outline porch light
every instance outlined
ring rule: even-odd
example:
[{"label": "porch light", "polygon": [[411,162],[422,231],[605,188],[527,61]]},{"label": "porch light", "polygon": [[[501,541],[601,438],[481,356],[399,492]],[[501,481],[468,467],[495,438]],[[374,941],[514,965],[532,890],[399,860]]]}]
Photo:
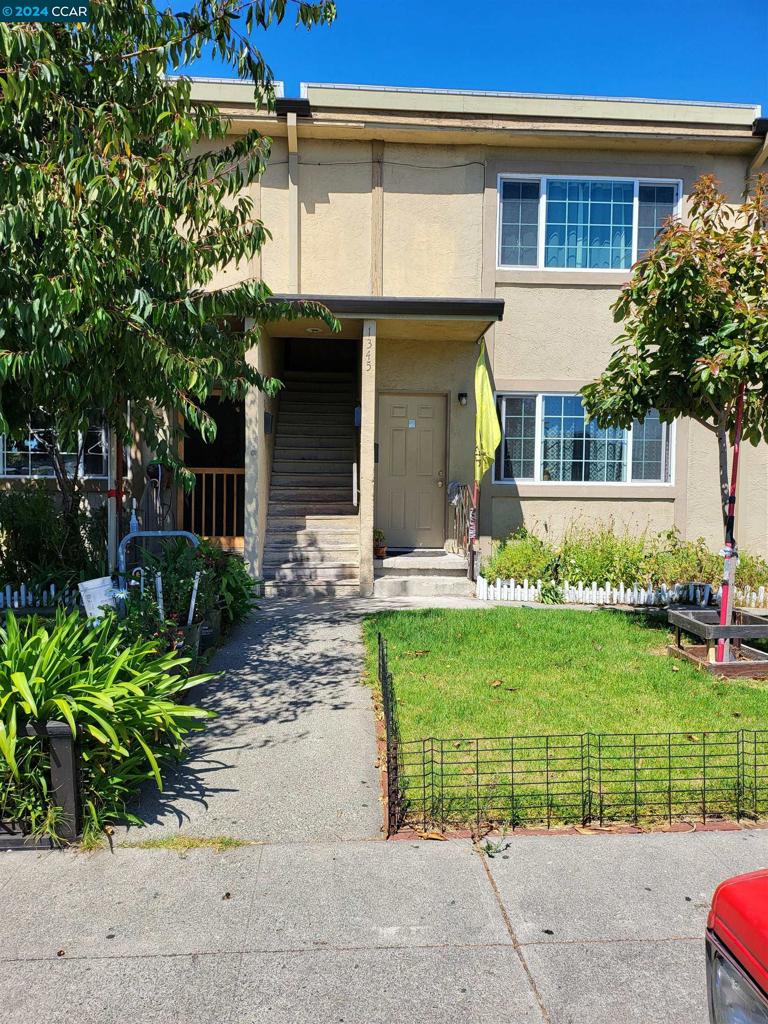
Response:
[{"label": "porch light", "polygon": [[461,406],[466,406],[468,401],[468,393],[464,392],[460,392],[458,395],[458,401]]}]

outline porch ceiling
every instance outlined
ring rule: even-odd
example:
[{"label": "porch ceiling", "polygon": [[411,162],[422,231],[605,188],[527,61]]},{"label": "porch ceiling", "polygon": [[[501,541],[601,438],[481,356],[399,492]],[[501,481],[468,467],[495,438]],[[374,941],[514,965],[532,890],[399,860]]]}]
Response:
[{"label": "porch ceiling", "polygon": [[341,321],[341,332],[334,334],[322,322],[306,319],[273,323],[266,327],[272,337],[303,337],[355,339],[362,337],[363,323],[366,319],[377,320],[377,337],[382,340],[391,339],[425,340],[436,338],[447,341],[476,341],[491,325],[503,318],[504,301],[496,298],[474,298],[306,295],[282,294],[274,296],[276,301],[315,301],[324,304]]}]

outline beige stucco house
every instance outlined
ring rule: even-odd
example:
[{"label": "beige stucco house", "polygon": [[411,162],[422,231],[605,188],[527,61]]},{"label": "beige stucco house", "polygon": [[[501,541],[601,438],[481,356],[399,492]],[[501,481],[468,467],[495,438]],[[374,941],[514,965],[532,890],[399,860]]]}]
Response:
[{"label": "beige stucco house", "polygon": [[[766,156],[766,122],[753,105],[426,90],[308,84],[297,99],[279,99],[274,114],[255,110],[249,85],[200,79],[193,86],[199,101],[218,105],[234,134],[255,127],[274,139],[270,167],[252,191],[256,211],[273,235],[255,264],[226,269],[221,281],[259,276],[279,295],[322,298],[342,323],[335,337],[319,322],[270,324],[252,358],[261,370],[286,383],[278,400],[254,392],[245,405],[243,444],[220,442],[217,457],[189,453],[200,471],[197,492],[178,512],[185,525],[237,542],[270,590],[370,593],[374,586],[392,594],[425,585],[420,575],[430,571],[432,588],[461,581],[461,562],[446,556],[373,564],[372,530],[381,529],[392,552],[460,550],[466,526],[452,501],[472,479],[474,415],[473,373],[480,337],[485,337],[504,433],[498,464],[483,482],[478,526],[483,547],[525,523],[560,532],[572,521],[610,521],[639,530],[677,527],[685,537],[703,536],[716,548],[721,540],[715,441],[704,429],[687,421],[664,427],[652,415],[628,432],[585,427],[577,391],[604,368],[617,330],[609,309],[637,256],[651,243],[656,228],[671,214],[685,217],[691,184],[704,172],[714,173],[735,203]],[[742,547],[768,554],[768,451],[748,449],[742,478],[738,533]]]}]

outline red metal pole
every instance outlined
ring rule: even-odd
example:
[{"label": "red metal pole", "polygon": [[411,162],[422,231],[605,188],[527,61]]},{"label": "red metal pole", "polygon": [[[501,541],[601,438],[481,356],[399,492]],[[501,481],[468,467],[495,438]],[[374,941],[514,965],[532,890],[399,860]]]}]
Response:
[{"label": "red metal pole", "polygon": [[[733,587],[735,571],[736,548],[734,534],[737,481],[745,394],[745,386],[742,382],[739,388],[737,403],[732,466],[727,504],[727,510],[725,530],[724,569],[721,593],[720,626],[731,625],[733,596]],[[726,639],[722,638],[717,641],[716,662],[721,663],[725,661],[728,644]]]}]

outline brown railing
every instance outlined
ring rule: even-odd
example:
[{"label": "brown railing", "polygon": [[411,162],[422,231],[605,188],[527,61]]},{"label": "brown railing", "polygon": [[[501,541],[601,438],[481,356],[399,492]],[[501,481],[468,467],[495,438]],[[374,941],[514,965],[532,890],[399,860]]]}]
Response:
[{"label": "brown railing", "polygon": [[215,539],[230,547],[241,548],[244,534],[245,474],[244,467],[231,468],[211,467],[189,467],[195,478],[195,488],[182,496],[183,528],[204,537]]}]

